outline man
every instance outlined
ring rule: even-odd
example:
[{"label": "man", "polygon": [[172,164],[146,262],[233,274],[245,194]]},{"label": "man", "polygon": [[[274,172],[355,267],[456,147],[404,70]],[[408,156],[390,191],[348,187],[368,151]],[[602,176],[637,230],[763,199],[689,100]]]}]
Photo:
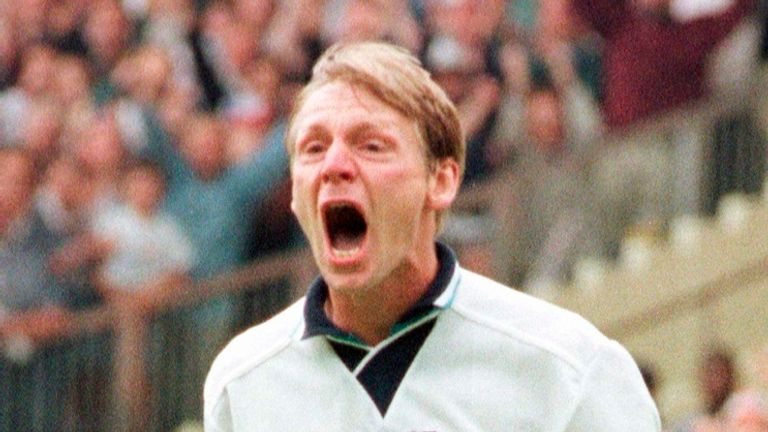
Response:
[{"label": "man", "polygon": [[706,95],[706,71],[710,55],[752,9],[755,0],[734,0],[733,5],[720,13],[702,16],[686,22],[675,21],[670,12],[671,0],[572,0],[573,10],[589,23],[605,40],[604,57],[605,92],[604,111],[606,123],[610,129],[620,130],[644,120],[701,99]]},{"label": "man", "polygon": [[27,430],[56,430],[62,421],[68,385],[67,375],[72,373],[61,366],[69,357],[60,338],[66,333],[70,317],[66,285],[49,271],[48,260],[61,240],[45,224],[33,205],[33,197],[36,187],[36,178],[33,159],[23,150],[12,148],[0,149],[0,390],[0,430],[5,425],[24,425]]},{"label": "man", "polygon": [[[283,182],[288,160],[282,141],[284,126],[274,125],[265,140],[264,147],[239,163],[231,165],[227,163],[225,152],[227,132],[225,125],[216,117],[200,114],[190,120],[175,146],[167,135],[157,129],[156,139],[151,140],[143,151],[143,156],[158,163],[165,171],[168,177],[167,194],[163,205],[170,215],[177,220],[195,251],[195,262],[190,270],[192,280],[203,280],[232,269],[245,261],[253,218],[276,185]],[[182,374],[170,374],[182,378],[174,383],[184,387],[175,394],[183,394],[186,399],[174,398],[183,404],[184,418],[198,414],[201,403],[199,390],[217,350],[226,343],[234,326],[237,306],[234,296],[224,296],[206,302],[193,309],[172,315],[176,328],[184,328],[188,337],[179,339],[181,345],[175,349],[189,361]],[[172,370],[178,369],[177,361],[166,364]],[[194,338],[194,344],[187,338]]]},{"label": "man", "polygon": [[[580,116],[587,112],[592,104],[585,89],[578,88],[558,90],[551,82],[543,81],[531,87],[524,97],[524,131],[515,131],[520,138],[514,167],[515,177],[510,186],[514,189],[513,223],[515,230],[510,237],[509,246],[511,261],[507,273],[526,287],[529,293],[542,293],[567,279],[578,254],[599,252],[601,235],[597,235],[595,225],[592,221],[594,212],[594,200],[586,179],[583,159],[590,149],[588,136],[595,135],[587,121],[574,121],[575,110],[581,110]],[[605,230],[601,225],[600,234]]]},{"label": "man", "polygon": [[205,422],[207,431],[546,431],[659,431],[658,415],[631,356],[580,318],[460,268],[451,250],[435,241],[442,215],[451,205],[459,186],[464,156],[464,142],[454,106],[413,57],[396,47],[375,43],[332,46],[321,58],[294,108],[287,139],[293,184],[292,208],[308,238],[321,275],[303,299],[269,321],[240,335],[219,355],[210,372],[205,389]]}]

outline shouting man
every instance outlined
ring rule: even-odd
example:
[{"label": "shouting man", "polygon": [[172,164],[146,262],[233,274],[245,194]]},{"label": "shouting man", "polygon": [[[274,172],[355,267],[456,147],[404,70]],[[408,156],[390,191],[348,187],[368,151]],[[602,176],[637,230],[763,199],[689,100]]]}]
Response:
[{"label": "shouting man", "polygon": [[454,105],[416,60],[404,50],[384,44],[372,42],[332,46],[318,61],[311,80],[297,99],[287,135],[293,185],[292,208],[307,236],[321,276],[312,284],[305,298],[272,319],[240,335],[227,346],[214,363],[205,387],[205,426],[207,431],[516,431],[651,432],[660,430],[658,414],[635,364],[627,352],[581,318],[461,268],[450,248],[435,241],[443,216],[455,198],[461,181],[465,144]]}]

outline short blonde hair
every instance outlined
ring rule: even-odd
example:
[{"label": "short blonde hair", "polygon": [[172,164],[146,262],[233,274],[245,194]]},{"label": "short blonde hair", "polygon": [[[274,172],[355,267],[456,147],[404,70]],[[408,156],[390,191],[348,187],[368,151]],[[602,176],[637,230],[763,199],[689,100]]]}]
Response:
[{"label": "short blonde hair", "polygon": [[290,118],[286,143],[288,152],[292,155],[296,137],[295,125],[296,117],[309,95],[329,83],[342,82],[364,89],[408,118],[415,119],[417,129],[425,145],[427,163],[432,168],[437,161],[451,158],[456,161],[463,173],[466,146],[456,108],[444,91],[431,77],[418,60],[405,49],[382,42],[338,43],[327,49],[314,66],[311,80],[302,90],[296,100]]}]

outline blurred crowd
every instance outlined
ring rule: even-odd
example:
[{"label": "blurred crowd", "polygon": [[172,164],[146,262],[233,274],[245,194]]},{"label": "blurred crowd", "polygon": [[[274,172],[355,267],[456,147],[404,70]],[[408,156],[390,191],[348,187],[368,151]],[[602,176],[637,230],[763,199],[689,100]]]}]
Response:
[{"label": "blurred crowd", "polygon": [[[697,366],[697,376],[698,390],[701,400],[700,409],[679,419],[663,419],[666,426],[663,430],[667,432],[762,432],[768,430],[768,346],[759,346],[742,358],[745,364],[740,364],[739,357],[731,350],[724,346],[711,346],[702,351],[700,362]],[[643,366],[641,370],[653,396],[658,397],[658,388],[661,380],[649,366]]]},{"label": "blurred crowd", "polygon": [[[34,343],[46,343],[67,331],[69,311],[106,301],[123,310],[146,316],[174,297],[185,282],[203,280],[230,270],[257,256],[301,242],[288,208],[287,156],[282,146],[286,120],[294,95],[311,74],[311,65],[323,50],[335,42],[374,39],[391,41],[417,54],[457,105],[468,142],[466,185],[484,181],[506,167],[514,167],[519,186],[517,229],[530,234],[516,241],[513,273],[517,280],[534,286],[537,279],[567,275],[574,248],[595,249],[590,203],[596,190],[587,186],[582,169],[603,133],[619,134],[633,126],[708,97],[709,55],[741,25],[759,15],[754,1],[576,0],[28,0],[0,2],[0,338],[23,334]],[[199,356],[206,359],[228,335],[234,305],[225,299],[207,305],[189,319],[190,333],[211,342]],[[741,65],[757,62],[757,52],[746,50]],[[757,33],[744,45],[759,46]]]}]

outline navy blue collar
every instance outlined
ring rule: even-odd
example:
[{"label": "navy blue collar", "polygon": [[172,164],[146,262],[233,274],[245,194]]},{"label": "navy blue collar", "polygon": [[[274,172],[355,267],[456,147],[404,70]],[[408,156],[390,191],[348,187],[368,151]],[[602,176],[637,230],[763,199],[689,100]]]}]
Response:
[{"label": "navy blue collar", "polygon": [[[423,296],[398,321],[389,332],[393,335],[410,324],[428,314],[436,308],[435,302],[446,289],[454,273],[457,261],[454,253],[447,245],[437,242],[435,246],[438,260],[438,270],[436,276]],[[303,339],[321,335],[329,336],[339,340],[346,340],[356,344],[365,344],[353,334],[342,330],[334,325],[325,313],[324,305],[328,296],[328,288],[322,277],[318,277],[309,287],[304,308],[305,330]]]}]

